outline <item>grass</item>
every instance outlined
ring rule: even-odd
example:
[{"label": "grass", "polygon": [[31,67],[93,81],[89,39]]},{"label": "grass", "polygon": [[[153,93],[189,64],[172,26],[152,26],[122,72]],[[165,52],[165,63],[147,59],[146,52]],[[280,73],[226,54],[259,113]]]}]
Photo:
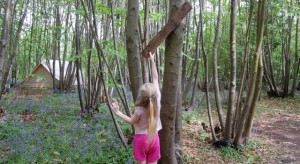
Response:
[{"label": "grass", "polygon": [[[127,151],[122,145],[118,137],[109,112],[105,106],[100,107],[101,111],[93,117],[79,117],[80,108],[75,94],[54,94],[41,100],[29,99],[21,99],[14,101],[0,101],[2,107],[4,107],[8,114],[3,119],[0,123],[0,163],[104,163],[132,163],[133,159],[131,146]],[[35,119],[24,122],[22,115],[23,112],[30,113]]]},{"label": "grass", "polygon": [[263,161],[263,157],[258,155],[257,156],[256,150],[267,149],[267,145],[261,143],[261,142],[253,140],[251,140],[245,145],[241,146],[236,149],[228,147],[222,147],[219,152],[222,157],[226,160],[245,161],[242,163],[259,163]]}]

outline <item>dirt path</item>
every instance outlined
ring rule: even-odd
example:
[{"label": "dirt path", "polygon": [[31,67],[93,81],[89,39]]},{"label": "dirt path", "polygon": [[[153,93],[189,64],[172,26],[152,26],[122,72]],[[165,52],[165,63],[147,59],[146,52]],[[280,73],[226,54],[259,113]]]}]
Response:
[{"label": "dirt path", "polygon": [[[294,108],[295,109],[300,108],[300,102],[293,102],[297,104],[292,103],[284,107],[280,106],[281,107],[274,107],[274,111],[269,111],[260,115],[257,122],[253,126],[253,132],[254,136],[262,139],[267,143],[273,146],[276,150],[278,154],[276,161],[280,163],[300,163],[300,115],[294,112]],[[290,106],[296,105],[296,108]],[[292,109],[286,109],[290,108]]]}]

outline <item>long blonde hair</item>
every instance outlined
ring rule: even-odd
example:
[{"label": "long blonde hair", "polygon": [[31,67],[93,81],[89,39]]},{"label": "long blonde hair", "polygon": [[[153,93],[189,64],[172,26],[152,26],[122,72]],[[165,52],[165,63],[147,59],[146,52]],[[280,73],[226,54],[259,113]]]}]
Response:
[{"label": "long blonde hair", "polygon": [[151,83],[146,83],[140,87],[138,95],[135,106],[142,106],[146,108],[147,109],[148,121],[148,128],[147,126],[148,134],[148,143],[153,143],[151,142],[155,139],[155,135],[157,131],[158,112],[157,109],[157,95],[158,95],[156,87]]}]

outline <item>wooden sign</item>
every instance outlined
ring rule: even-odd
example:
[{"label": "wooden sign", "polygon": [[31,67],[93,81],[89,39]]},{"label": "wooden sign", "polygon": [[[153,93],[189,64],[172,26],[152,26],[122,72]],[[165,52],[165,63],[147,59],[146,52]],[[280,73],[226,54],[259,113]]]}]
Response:
[{"label": "wooden sign", "polygon": [[182,20],[189,12],[192,8],[191,4],[189,2],[185,2],[182,6],[178,8],[167,23],[149,42],[145,48],[142,52],[143,57],[148,58],[149,56],[149,52],[150,52],[154,53],[157,48],[167,37],[179,24]]}]

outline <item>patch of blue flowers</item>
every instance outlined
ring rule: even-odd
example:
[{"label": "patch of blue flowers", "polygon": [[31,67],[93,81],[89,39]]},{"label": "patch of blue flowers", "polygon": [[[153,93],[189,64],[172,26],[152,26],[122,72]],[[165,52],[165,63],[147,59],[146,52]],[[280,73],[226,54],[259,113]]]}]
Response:
[{"label": "patch of blue flowers", "polygon": [[[79,102],[76,94],[53,94],[39,100],[29,99],[23,99],[12,101],[0,101],[1,105],[6,109],[7,113],[6,120],[0,123],[0,163],[101,163],[105,164],[112,163],[133,163],[131,146],[128,151],[123,147],[114,127],[109,111],[106,107],[101,107],[100,112],[93,117],[80,117],[80,111]],[[30,121],[22,121],[22,112],[26,112],[25,111],[34,115],[37,119]]]}]

